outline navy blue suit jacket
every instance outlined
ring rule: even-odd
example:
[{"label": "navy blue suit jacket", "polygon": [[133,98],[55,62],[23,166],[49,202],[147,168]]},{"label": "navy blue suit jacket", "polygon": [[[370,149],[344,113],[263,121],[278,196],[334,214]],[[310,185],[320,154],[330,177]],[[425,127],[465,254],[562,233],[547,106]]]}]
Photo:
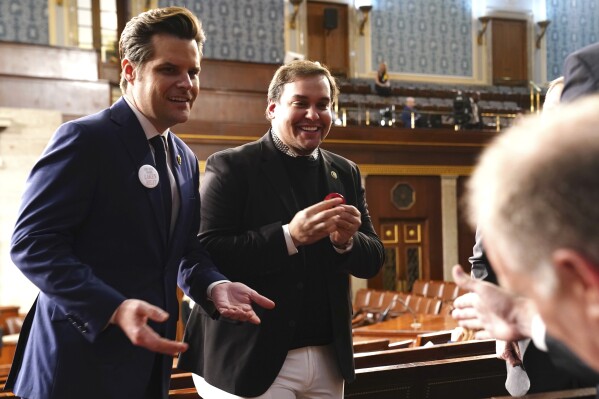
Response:
[{"label": "navy blue suit jacket", "polygon": [[[66,123],[59,127],[29,176],[12,242],[11,256],[15,264],[41,291],[25,322],[7,386],[19,396],[27,398],[81,398],[84,391],[86,398],[141,398],[149,382],[156,355],[148,350],[132,345],[121,329],[107,323],[115,310],[126,298],[142,299],[165,310],[171,315],[167,322],[150,324],[162,336],[175,339],[178,310],[176,290],[179,265],[185,264],[188,276],[184,280],[194,284],[184,288],[198,303],[211,309],[205,294],[209,283],[225,278],[217,270],[197,239],[200,218],[199,171],[197,159],[189,148],[173,134],[169,133],[169,149],[181,203],[173,235],[168,240],[158,187],[148,189],[139,181],[138,172],[142,165],[155,165],[150,147],[140,123],[122,97],[110,108],[99,113]],[[172,362],[171,357],[157,356],[162,363],[161,397],[166,397]]]}]

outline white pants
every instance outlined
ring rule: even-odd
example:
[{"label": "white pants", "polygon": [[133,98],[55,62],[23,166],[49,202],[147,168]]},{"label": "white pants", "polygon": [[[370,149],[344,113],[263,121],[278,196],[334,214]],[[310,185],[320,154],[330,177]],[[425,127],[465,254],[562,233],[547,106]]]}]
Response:
[{"label": "white pants", "polygon": [[[273,383],[265,393],[254,399],[343,399],[344,382],[339,369],[332,346],[312,346],[289,351],[285,361],[278,375]],[[219,389],[207,383],[201,376],[193,374],[194,383],[199,394],[204,399],[243,399],[242,397],[236,396]]]}]

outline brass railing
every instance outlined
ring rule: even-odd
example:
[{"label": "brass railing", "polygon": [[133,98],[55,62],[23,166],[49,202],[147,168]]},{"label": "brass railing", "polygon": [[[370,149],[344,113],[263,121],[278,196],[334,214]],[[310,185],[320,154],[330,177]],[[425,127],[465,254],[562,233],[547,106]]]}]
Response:
[{"label": "brass railing", "polygon": [[529,81],[528,86],[529,84],[530,100],[530,112],[532,113],[537,112],[538,114],[541,110],[541,104],[540,100],[541,94],[542,89],[533,81]]}]

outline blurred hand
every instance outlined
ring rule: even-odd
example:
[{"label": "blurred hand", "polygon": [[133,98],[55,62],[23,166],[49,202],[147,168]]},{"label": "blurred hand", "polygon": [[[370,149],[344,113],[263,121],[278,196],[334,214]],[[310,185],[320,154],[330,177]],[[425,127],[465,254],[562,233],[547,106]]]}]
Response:
[{"label": "blurred hand", "polygon": [[[339,205],[344,201],[341,197],[323,201],[302,210],[296,214],[288,225],[290,234],[296,246],[307,245],[311,244],[325,237],[339,229],[338,224],[340,221],[339,215],[346,212],[345,207]],[[346,219],[344,226],[349,223]]]},{"label": "blurred hand", "polygon": [[461,266],[457,265],[453,269],[453,278],[458,286],[471,292],[454,299],[454,309],[452,313],[453,318],[458,320],[460,326],[475,330],[481,330],[476,333],[476,339],[484,339],[493,338],[508,341],[515,341],[526,338],[530,338],[532,317],[538,312],[530,299],[514,295],[501,287],[481,280],[472,279],[462,270]]},{"label": "blurred hand", "polygon": [[151,351],[174,356],[187,350],[188,345],[184,343],[166,339],[162,337],[158,334],[147,324],[148,320],[159,322],[163,322],[167,320],[169,316],[167,312],[159,308],[144,301],[135,299],[127,299],[120,304],[110,321],[121,328],[133,344],[147,349]]},{"label": "blurred hand", "polygon": [[213,303],[221,315],[230,319],[242,321],[247,321],[253,324],[259,324],[261,321],[252,308],[252,302],[256,303],[257,305],[266,309],[272,309],[276,305],[273,301],[257,293],[256,291],[241,283],[228,282],[216,285],[212,288],[211,295]]}]

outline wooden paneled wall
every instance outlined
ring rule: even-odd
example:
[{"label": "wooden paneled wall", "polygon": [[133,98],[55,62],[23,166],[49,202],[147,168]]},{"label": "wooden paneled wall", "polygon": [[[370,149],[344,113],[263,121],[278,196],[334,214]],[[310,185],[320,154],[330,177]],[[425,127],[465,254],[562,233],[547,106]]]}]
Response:
[{"label": "wooden paneled wall", "polygon": [[[422,262],[420,279],[429,280],[443,280],[443,252],[441,230],[441,185],[439,176],[385,176],[369,175],[366,180],[367,199],[374,226],[380,237],[385,238],[380,224],[386,223],[413,223],[422,225],[420,233],[422,250],[421,258]],[[414,204],[407,209],[400,209],[393,204],[391,191],[399,183],[409,185],[414,191]],[[370,288],[384,289],[380,273],[378,277],[369,281]],[[402,263],[406,261],[404,253],[398,253],[398,262]],[[398,231],[399,243],[403,242],[404,236],[403,231]]]},{"label": "wooden paneled wall", "polygon": [[94,51],[71,48],[66,48],[18,43],[0,42],[0,107],[9,107],[57,110],[66,115],[74,115],[78,116],[97,112],[110,105],[110,86],[108,82],[98,79],[98,68],[97,55]]},{"label": "wooden paneled wall", "polygon": [[[440,178],[442,174],[467,175],[481,150],[495,134],[488,132],[392,128],[359,126],[343,127],[334,126],[322,146],[359,164],[367,178],[367,193],[371,214],[378,230],[380,219],[422,220],[426,229],[426,240],[423,244],[426,252],[423,262],[422,277],[428,279],[443,279],[440,195]],[[118,66],[114,66],[111,73],[98,73],[99,66],[96,52],[85,50],[15,43],[0,42],[0,106],[59,110],[68,119],[96,112],[110,105],[110,85],[118,85]],[[243,144],[261,137],[270,128],[264,114],[267,103],[268,84],[279,65],[203,59],[200,77],[201,90],[189,121],[172,129],[194,149],[201,162],[216,151]],[[389,190],[399,180],[407,182],[416,189],[418,201],[411,209],[399,211],[389,201]],[[460,260],[463,264],[471,253],[473,234],[467,226],[461,222],[458,228]],[[458,180],[458,196],[463,190],[463,180]],[[445,174],[448,167],[453,170]]]}]

